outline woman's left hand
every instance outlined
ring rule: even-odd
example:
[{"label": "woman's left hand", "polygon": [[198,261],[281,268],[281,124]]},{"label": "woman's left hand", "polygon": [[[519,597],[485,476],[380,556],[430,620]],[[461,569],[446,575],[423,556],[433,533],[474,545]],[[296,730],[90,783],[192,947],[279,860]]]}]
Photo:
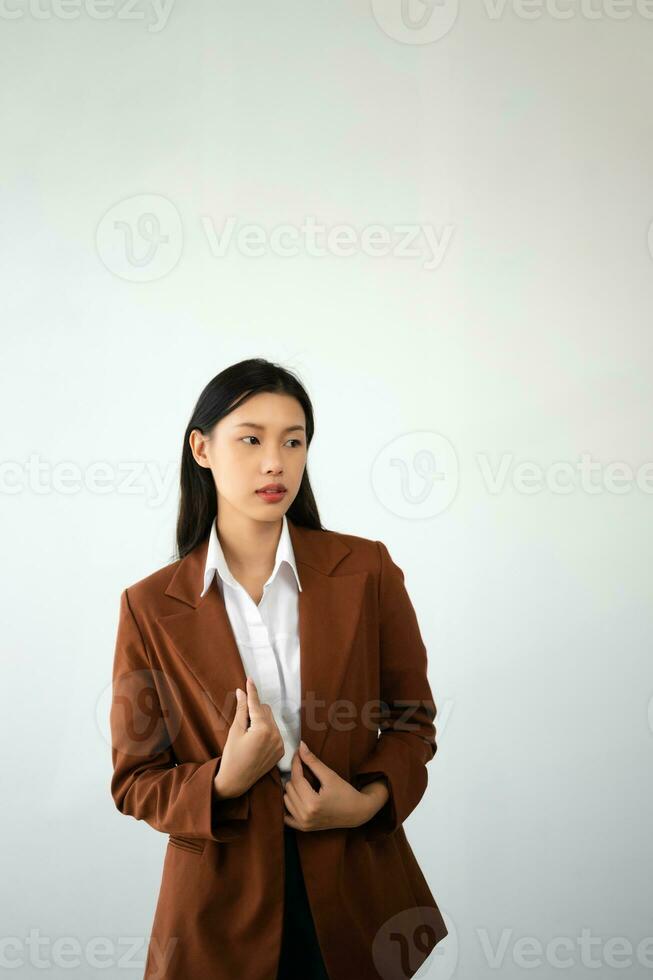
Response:
[{"label": "woman's left hand", "polygon": [[[301,742],[299,752],[294,754],[291,766],[291,776],[286,783],[284,797],[285,808],[284,823],[297,830],[306,831],[359,826],[368,821],[380,807],[372,797],[359,791],[320,760],[305,744]],[[321,785],[319,791],[314,790],[303,774],[302,762],[306,764],[317,777]]]}]

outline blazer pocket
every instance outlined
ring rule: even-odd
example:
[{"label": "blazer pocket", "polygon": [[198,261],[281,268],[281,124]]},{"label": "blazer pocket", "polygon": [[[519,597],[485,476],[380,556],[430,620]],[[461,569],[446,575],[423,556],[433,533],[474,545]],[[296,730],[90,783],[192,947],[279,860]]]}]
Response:
[{"label": "blazer pocket", "polygon": [[178,835],[169,835],[169,844],[201,855],[205,846],[205,841],[202,839],[186,837]]}]

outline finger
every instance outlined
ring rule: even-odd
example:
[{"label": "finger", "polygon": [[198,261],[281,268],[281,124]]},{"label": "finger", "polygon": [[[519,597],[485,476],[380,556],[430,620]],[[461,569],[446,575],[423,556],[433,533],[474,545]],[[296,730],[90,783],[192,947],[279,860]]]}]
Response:
[{"label": "finger", "polygon": [[246,690],[249,712],[252,720],[260,718],[262,713],[261,708],[261,704],[255,682],[250,676],[247,676],[246,681]]},{"label": "finger", "polygon": [[302,779],[305,779],[303,772],[302,765],[299,753],[295,752],[292,757],[291,764],[291,780],[297,783]]},{"label": "finger", "polygon": [[237,700],[236,713],[233,721],[242,732],[247,730],[249,721],[248,716],[248,706],[246,694],[240,688],[236,688],[236,695]]},{"label": "finger", "polygon": [[299,757],[311,770],[318,778],[321,784],[327,782],[332,771],[329,767],[318,758],[308,747],[302,740],[299,749]]},{"label": "finger", "polygon": [[292,798],[287,786],[283,798],[286,809],[290,814],[292,818],[298,820],[300,816],[296,803],[296,799]]},{"label": "finger", "polygon": [[303,829],[297,821],[290,817],[284,815],[284,824],[296,830],[301,830]]},{"label": "finger", "polygon": [[303,774],[302,765],[298,752],[293,757],[291,765],[291,778],[288,780],[286,788],[292,793],[293,802],[297,801],[301,810],[300,815],[304,816],[303,811],[304,804],[318,795]]},{"label": "finger", "polygon": [[306,779],[303,771],[301,759],[299,753],[295,752],[292,757],[290,773],[291,773],[289,783],[292,783],[297,790],[305,784],[310,789],[310,785]]},{"label": "finger", "polygon": [[292,814],[297,818],[303,817],[303,806],[301,794],[289,779],[286,785],[285,791],[284,802],[288,801]]}]

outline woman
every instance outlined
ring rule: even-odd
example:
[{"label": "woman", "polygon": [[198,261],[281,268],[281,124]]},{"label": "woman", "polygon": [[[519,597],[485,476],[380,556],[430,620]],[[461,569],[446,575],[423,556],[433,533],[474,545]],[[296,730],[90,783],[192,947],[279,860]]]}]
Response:
[{"label": "woman", "polygon": [[312,402],[294,374],[258,357],[235,364],[217,375],[201,393],[183,438],[176,560],[123,590],[113,670],[111,795],[118,809],[169,836],[144,977],[171,980],[284,980],[289,977],[369,980],[411,977],[448,930],[401,827],[428,785],[426,766],[435,753],[435,707],[426,674],[426,652],[401,571],[382,542],[323,529],[307,474],[307,454],[314,432]]}]

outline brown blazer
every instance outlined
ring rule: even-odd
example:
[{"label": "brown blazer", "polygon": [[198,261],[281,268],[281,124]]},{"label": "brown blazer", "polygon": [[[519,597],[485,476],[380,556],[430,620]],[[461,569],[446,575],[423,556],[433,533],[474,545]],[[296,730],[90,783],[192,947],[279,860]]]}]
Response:
[{"label": "brown blazer", "polygon": [[[111,794],[118,810],[169,836],[143,980],[276,980],[282,933],[284,884],[283,787],[276,764],[242,796],[224,801],[214,795],[213,782],[236,707],[235,688],[245,689],[245,672],[219,588],[212,588],[200,600],[208,537],[182,559],[159,569],[122,591],[113,671]],[[358,788],[365,782],[384,776],[391,794],[383,808],[364,826],[297,833],[303,875],[322,953],[331,980],[408,980],[448,930],[401,826],[422,798],[427,785],[427,765],[436,751],[434,719],[436,710],[427,678],[427,655],[402,573],[383,543],[348,534],[304,528],[287,521],[300,577],[299,616],[301,659],[301,738],[324,763]],[[303,771],[316,788],[310,770]]]}]

